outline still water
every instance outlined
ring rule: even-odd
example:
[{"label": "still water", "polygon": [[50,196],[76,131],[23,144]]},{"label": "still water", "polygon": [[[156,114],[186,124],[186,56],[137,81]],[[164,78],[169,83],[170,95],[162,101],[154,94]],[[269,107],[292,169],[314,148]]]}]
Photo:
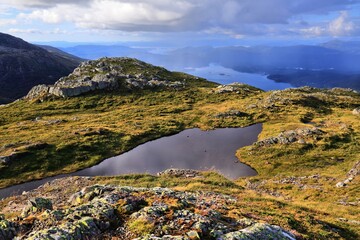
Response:
[{"label": "still water", "polygon": [[229,179],[235,179],[245,176],[252,176],[257,174],[255,170],[246,165],[239,162],[235,155],[236,150],[241,147],[249,145],[255,142],[262,129],[262,125],[258,124],[243,128],[229,128],[217,129],[209,131],[202,131],[199,129],[188,129],[174,135],[161,138],[143,144],[129,151],[118,156],[107,159],[97,165],[71,174],[66,174],[26,183],[13,186],[0,190],[0,198],[2,198],[34,189],[47,182],[59,178],[69,176],[108,176],[133,173],[146,173],[153,174],[171,168],[177,168],[201,170],[213,170],[218,172]]},{"label": "still water", "polygon": [[237,82],[248,84],[266,91],[275,90],[281,90],[293,87],[291,84],[285,83],[276,82],[270,79],[268,79],[266,75],[259,74],[255,73],[249,73],[239,72],[229,68],[226,68],[222,66],[214,64],[210,64],[210,65],[206,67],[196,68],[189,68],[182,70],[189,74],[208,79],[208,80],[222,84],[227,84]]}]

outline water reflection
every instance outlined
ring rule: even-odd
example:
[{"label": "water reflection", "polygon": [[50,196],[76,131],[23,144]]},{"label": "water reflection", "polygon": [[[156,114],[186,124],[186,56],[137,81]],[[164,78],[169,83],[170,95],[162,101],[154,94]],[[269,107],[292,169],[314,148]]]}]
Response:
[{"label": "water reflection", "polygon": [[249,176],[256,175],[256,172],[248,166],[239,162],[235,155],[236,150],[240,147],[252,144],[256,139],[261,130],[261,125],[254,125],[246,128],[232,128],[218,129],[211,131],[202,131],[199,129],[192,129],[186,130],[178,134],[148,142],[130,151],[119,156],[108,159],[95,166],[76,173],[76,175],[85,176],[108,175],[115,175],[131,173],[146,173],[154,174],[169,168],[180,168],[202,170],[207,170],[214,169],[226,177],[231,179],[235,179],[242,176]]},{"label": "water reflection", "polygon": [[256,171],[246,165],[239,162],[235,155],[236,150],[243,146],[249,145],[256,141],[258,135],[261,131],[262,125],[258,124],[244,128],[230,128],[218,129],[210,131],[202,131],[198,129],[189,129],[175,135],[161,138],[141,145],[128,152],[112,158],[107,159],[95,166],[70,174],[65,174],[13,186],[6,188],[0,190],[0,198],[20,194],[24,191],[32,190],[45,183],[52,180],[68,176],[107,176],[131,173],[147,173],[154,174],[169,168],[178,168],[202,170],[215,170],[229,179],[235,179],[239,177],[256,175]]},{"label": "water reflection", "polygon": [[216,82],[222,84],[227,84],[235,82],[239,82],[248,84],[255,87],[262,89],[266,91],[275,90],[280,90],[293,87],[291,84],[287,83],[276,82],[270,79],[268,79],[266,75],[259,74],[255,73],[251,73],[239,72],[235,70],[218,65],[214,64],[210,64],[209,66],[200,68],[190,68],[182,70],[183,71],[196,76],[208,79],[208,80]]}]

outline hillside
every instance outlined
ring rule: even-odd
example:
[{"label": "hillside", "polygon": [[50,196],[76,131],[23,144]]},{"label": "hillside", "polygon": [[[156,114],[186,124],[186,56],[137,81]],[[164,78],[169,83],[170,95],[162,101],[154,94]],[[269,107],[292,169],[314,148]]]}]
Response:
[{"label": "hillside", "polygon": [[124,58],[104,58],[99,60],[83,63],[69,75],[48,86],[43,85],[33,88],[25,99],[0,107],[0,131],[4,134],[0,140],[0,186],[4,187],[18,183],[74,171],[92,166],[106,158],[120,154],[148,141],[195,127],[205,130],[223,127],[241,127],[263,122],[263,130],[255,144],[238,150],[236,154],[241,161],[256,169],[258,176],[231,181],[213,172],[197,172],[188,176],[167,173],[156,176],[137,174],[112,177],[77,177],[61,179],[45,185],[34,191],[0,201],[0,209],[5,215],[0,228],[9,240],[14,234],[34,239],[52,237],[114,239],[173,239],[169,235],[176,236],[180,239],[233,239],[270,238],[268,234],[274,234],[273,239],[355,239],[360,235],[359,210],[360,108],[360,94],[350,89],[319,89],[307,87],[268,92],[243,84],[220,85],[182,73],[173,72],[134,59]]},{"label": "hillside", "polygon": [[37,45],[37,46],[46,50],[49,52],[62,58],[68,59],[79,63],[85,60],[85,59],[78,57],[74,55],[70,54],[55,47],[46,45]]},{"label": "hillside", "polygon": [[70,73],[81,61],[77,58],[72,58],[63,56],[59,54],[54,54],[37,46],[30,44],[18,38],[6,34],[0,33],[0,103],[10,102],[22,97],[34,86],[38,84],[47,84],[54,83],[57,79]]}]

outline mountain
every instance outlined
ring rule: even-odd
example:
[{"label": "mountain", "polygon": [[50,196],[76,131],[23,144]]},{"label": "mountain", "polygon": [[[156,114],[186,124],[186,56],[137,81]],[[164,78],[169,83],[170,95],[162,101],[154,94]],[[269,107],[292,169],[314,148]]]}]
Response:
[{"label": "mountain", "polygon": [[182,67],[193,67],[206,66],[212,63],[218,64],[230,68],[246,71],[252,71],[269,72],[280,69],[294,69],[301,68],[310,70],[315,69],[319,70],[324,69],[333,69],[342,72],[360,72],[360,68],[357,63],[360,59],[360,55],[348,53],[333,49],[317,46],[297,45],[299,46],[272,47],[264,46],[244,47],[240,46],[224,47],[192,47],[179,49],[169,52],[169,59],[174,59],[168,63]]},{"label": "mountain", "polygon": [[161,54],[148,52],[150,48],[135,48],[124,46],[81,45],[62,49],[64,51],[84,58],[95,59],[105,56],[109,57],[118,56],[134,57],[150,63],[163,66],[170,69],[179,69],[207,67],[212,64],[220,65],[240,72],[255,73],[259,73],[269,75],[269,78],[275,81],[289,83],[296,87],[309,86],[324,88],[341,87],[348,87],[359,90],[360,66],[356,63],[360,61],[360,53],[356,49],[360,46],[355,42],[351,42],[350,47],[343,42],[335,41],[316,46],[317,45],[271,46],[253,46],[249,47],[239,46],[213,47],[207,46],[181,48],[169,51],[162,52]]},{"label": "mountain", "polygon": [[333,41],[326,42],[319,45],[319,46],[324,47],[329,49],[333,49],[345,52],[352,54],[360,54],[360,41],[347,41],[335,40],[331,40]]},{"label": "mountain", "polygon": [[125,57],[123,56],[131,57],[133,54],[144,53],[145,51],[141,49],[137,49],[125,46],[113,45],[78,45],[80,46],[76,46],[63,48],[60,49],[62,50],[73,55],[81,57],[81,58],[94,60],[103,57]]},{"label": "mountain", "polygon": [[70,54],[55,47],[47,45],[36,45],[59,57],[67,59],[74,61],[79,62],[85,61],[85,59],[78,57],[74,55]]},{"label": "mountain", "polygon": [[58,80],[52,85],[38,85],[33,87],[26,96],[27,99],[31,99],[50,96],[65,97],[64,98],[78,96],[87,93],[93,92],[97,90],[104,91],[118,90],[119,91],[130,91],[136,89],[144,89],[165,88],[180,89],[195,81],[198,84],[207,84],[205,80],[181,73],[170,72],[164,68],[151,65],[139,60],[131,58],[104,58],[84,62],[69,75]]},{"label": "mountain", "polygon": [[[360,94],[350,89],[321,89],[306,87],[266,92],[242,83],[221,85],[183,73],[175,72],[131,58],[103,58],[99,60],[84,62],[69,75],[58,80],[55,84],[35,86],[26,98],[0,107],[0,187],[12,186],[0,190],[0,196],[9,196],[20,189],[19,182],[31,188],[0,201],[0,239],[72,239],[326,239],[359,239],[360,233],[359,223],[360,131]],[[78,177],[76,171],[97,165],[106,167],[104,159],[119,155],[155,139],[168,141],[170,135],[194,128],[205,130],[204,135],[211,135],[211,129],[222,128],[229,130],[255,124],[261,127],[261,134],[250,145],[234,150],[234,155],[242,162],[255,169],[258,175],[230,180],[215,172],[178,169],[169,169],[152,176],[148,172],[113,176]],[[199,144],[206,155],[220,152],[216,144],[203,148],[202,142],[185,134],[181,140]],[[56,179],[35,189],[36,179],[50,180],[46,176]],[[185,150],[182,154],[200,162],[202,161]],[[156,164],[145,156],[146,168]],[[156,158],[159,152],[149,152]],[[219,163],[225,161],[220,154]]]},{"label": "mountain", "polygon": [[53,83],[61,77],[70,73],[81,61],[79,58],[74,57],[64,54],[59,54],[59,51],[55,54],[50,51],[44,49],[26,42],[20,39],[7,34],[0,33],[0,100],[4,103],[23,97],[33,86],[41,83],[48,84]]},{"label": "mountain", "polygon": [[357,64],[360,60],[359,44],[355,42],[346,48],[346,44],[341,44],[337,43],[325,44],[321,46],[309,46],[303,45],[279,47],[260,46],[248,47],[237,46],[229,47],[191,47],[179,49],[169,52],[167,56],[162,56],[157,58],[161,64],[167,67],[179,69],[189,67],[193,68],[200,67],[205,67],[211,64],[215,64],[241,72],[268,74],[270,79],[281,82],[289,83],[296,87],[307,86],[326,88],[339,87],[352,88],[360,91],[360,65]]}]

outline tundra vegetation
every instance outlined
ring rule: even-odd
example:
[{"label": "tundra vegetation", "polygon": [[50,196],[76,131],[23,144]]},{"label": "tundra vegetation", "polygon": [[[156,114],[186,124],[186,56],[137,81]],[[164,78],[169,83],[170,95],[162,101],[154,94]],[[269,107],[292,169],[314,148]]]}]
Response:
[{"label": "tundra vegetation", "polygon": [[[112,177],[96,177],[85,180],[78,179],[79,184],[48,184],[34,192],[53,199],[61,192],[69,197],[83,187],[97,184],[153,188],[160,187],[189,192],[205,191],[230,195],[237,199],[236,204],[223,214],[223,218],[245,218],[276,225],[290,231],[299,239],[355,239],[360,236],[359,207],[360,186],[359,181],[360,163],[360,115],[355,111],[360,105],[360,94],[349,89],[319,89],[307,87],[266,92],[244,84],[233,84],[224,86],[185,74],[173,72],[132,59],[102,59],[84,65],[68,77],[78,87],[100,74],[115,77],[117,84],[102,88],[94,88],[77,96],[55,96],[42,88],[38,95],[33,93],[31,97],[0,107],[0,186],[4,187],[23,182],[78,170],[94,165],[106,158],[120,154],[150,140],[179,132],[187,128],[200,128],[204,130],[225,127],[242,127],[258,123],[263,123],[263,130],[259,137],[259,141],[234,153],[241,161],[256,169],[259,175],[231,181],[215,173],[205,172],[194,178],[178,177],[166,175],[156,176],[141,174]],[[157,227],[143,219],[135,220],[125,214],[129,231],[136,237],[145,232],[150,234],[156,232]],[[19,197],[13,197],[2,200],[0,208],[8,219],[21,213],[20,207],[9,211],[9,203],[21,204],[33,195],[29,193]],[[179,209],[172,197],[164,200],[167,205]],[[100,63],[103,69],[95,70],[88,65]],[[55,208],[67,208],[60,199]],[[111,65],[117,65],[118,69],[104,68]],[[37,219],[42,212],[31,215]]]}]

